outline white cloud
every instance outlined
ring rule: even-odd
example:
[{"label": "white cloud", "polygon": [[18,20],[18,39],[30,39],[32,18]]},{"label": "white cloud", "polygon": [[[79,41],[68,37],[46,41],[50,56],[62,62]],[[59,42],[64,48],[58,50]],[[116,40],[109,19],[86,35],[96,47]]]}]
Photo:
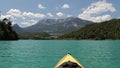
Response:
[{"label": "white cloud", "polygon": [[45,9],[45,7],[41,4],[39,4],[38,7],[40,9]]},{"label": "white cloud", "polygon": [[39,20],[45,17],[47,17],[43,14],[39,13],[27,12],[23,12],[22,15],[22,22],[19,24],[23,27],[26,27],[36,24],[38,21]]},{"label": "white cloud", "polygon": [[1,19],[8,18],[6,19],[13,17],[10,15],[1,15]]},{"label": "white cloud", "polygon": [[27,27],[35,24],[38,22],[35,20],[26,20],[22,22],[19,24],[23,27]]},{"label": "white cloud", "polygon": [[32,24],[33,25],[37,23],[37,21],[35,20],[30,20],[30,21]]},{"label": "white cloud", "polygon": [[16,24],[15,22],[12,22],[12,26]]},{"label": "white cloud", "polygon": [[[41,13],[25,12],[22,12],[18,9],[10,9],[7,13],[6,11],[6,15],[1,15],[1,19],[6,18],[10,18],[11,19],[13,23],[12,24],[18,23],[16,24],[18,24],[22,27],[25,27],[30,26],[37,23],[37,21],[41,19],[46,17],[47,16]],[[50,14],[49,13],[49,15],[50,15]]]},{"label": "white cloud", "polygon": [[72,17],[72,15],[68,14],[67,17]]},{"label": "white cloud", "polygon": [[44,18],[46,16],[43,14],[37,13],[27,12],[23,12],[23,16],[29,17],[32,18]]},{"label": "white cloud", "polygon": [[53,14],[52,13],[48,13],[46,14],[50,17],[53,17]]},{"label": "white cloud", "polygon": [[58,13],[55,14],[60,17],[64,15],[62,12],[58,12]]},{"label": "white cloud", "polygon": [[[104,0],[103,1],[99,1],[91,4],[88,8],[83,11],[84,12],[78,15],[79,18],[91,21],[95,22],[99,22],[107,20],[110,20],[112,18],[111,15],[105,14],[106,15],[102,15],[103,13],[110,12],[115,12],[116,10],[111,3],[108,3]],[[101,14],[101,16],[97,16],[100,15]],[[94,15],[94,16],[93,17],[93,15]]]},{"label": "white cloud", "polygon": [[9,15],[15,16],[16,17],[20,17],[21,15],[21,11],[18,9],[11,9],[6,13]]},{"label": "white cloud", "polygon": [[112,18],[111,16],[106,14],[106,15],[99,16],[95,17],[91,17],[91,20],[94,20],[94,22],[100,22],[104,21],[109,20]]},{"label": "white cloud", "polygon": [[15,21],[16,19],[14,16],[10,15],[1,15],[1,19],[2,19],[6,18],[12,20],[10,21]]},{"label": "white cloud", "polygon": [[11,15],[1,15],[0,21],[1,20],[5,18],[10,19],[11,22],[12,20],[12,25],[16,24],[14,21],[17,19]]},{"label": "white cloud", "polygon": [[23,27],[31,26],[31,24],[29,22],[25,21],[24,21],[19,24]]},{"label": "white cloud", "polygon": [[65,4],[61,7],[64,9],[67,9],[71,7],[67,4]]}]

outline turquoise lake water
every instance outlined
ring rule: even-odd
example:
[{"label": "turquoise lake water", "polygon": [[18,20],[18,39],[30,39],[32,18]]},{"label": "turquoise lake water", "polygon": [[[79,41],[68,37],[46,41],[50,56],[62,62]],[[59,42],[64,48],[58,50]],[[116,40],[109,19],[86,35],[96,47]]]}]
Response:
[{"label": "turquoise lake water", "polygon": [[120,68],[120,41],[118,40],[114,41],[110,40],[103,41],[85,40],[50,40],[19,40],[17,41],[0,41],[0,68],[54,68],[54,67],[57,63],[65,54],[70,53],[86,68]]}]

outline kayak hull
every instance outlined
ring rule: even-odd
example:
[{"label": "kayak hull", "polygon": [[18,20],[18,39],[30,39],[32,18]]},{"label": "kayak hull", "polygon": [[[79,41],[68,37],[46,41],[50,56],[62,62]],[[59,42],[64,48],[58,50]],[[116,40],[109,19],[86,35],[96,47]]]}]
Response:
[{"label": "kayak hull", "polygon": [[79,62],[70,54],[66,54],[57,64],[55,67],[56,68],[60,68],[61,65],[65,65],[66,61],[67,62],[69,63],[66,65],[70,64],[70,62],[77,64],[79,67],[80,68],[84,68],[82,64],[79,63],[81,62]]}]

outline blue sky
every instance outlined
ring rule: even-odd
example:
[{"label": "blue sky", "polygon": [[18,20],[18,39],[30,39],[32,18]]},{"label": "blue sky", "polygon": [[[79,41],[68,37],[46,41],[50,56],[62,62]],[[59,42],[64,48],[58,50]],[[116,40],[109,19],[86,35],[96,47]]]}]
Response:
[{"label": "blue sky", "polygon": [[0,10],[2,13],[1,18],[5,18],[5,17],[9,18],[10,17],[13,22],[14,25],[16,23],[23,27],[25,27],[33,25],[37,23],[37,21],[41,20],[42,19],[56,19],[69,17],[73,16],[71,17],[76,17],[87,20],[95,22],[99,22],[109,20],[113,18],[120,18],[120,6],[119,8],[120,3],[119,0],[1,0],[0,3]]}]

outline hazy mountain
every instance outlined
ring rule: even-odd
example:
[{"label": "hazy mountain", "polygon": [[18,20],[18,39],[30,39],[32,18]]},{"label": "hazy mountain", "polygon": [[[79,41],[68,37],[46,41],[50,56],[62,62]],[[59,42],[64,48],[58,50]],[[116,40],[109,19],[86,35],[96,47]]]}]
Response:
[{"label": "hazy mountain", "polygon": [[41,20],[36,24],[29,27],[24,28],[25,31],[32,32],[41,32],[56,33],[64,33],[62,34],[69,32],[76,30],[77,30],[82,27],[88,24],[91,24],[92,22],[80,19],[79,18],[69,17],[70,18],[60,19],[45,19]]},{"label": "hazy mountain", "polygon": [[28,31],[26,31],[18,25],[16,24],[15,23],[12,27],[14,31],[15,30],[18,34],[22,33],[26,33]]}]

